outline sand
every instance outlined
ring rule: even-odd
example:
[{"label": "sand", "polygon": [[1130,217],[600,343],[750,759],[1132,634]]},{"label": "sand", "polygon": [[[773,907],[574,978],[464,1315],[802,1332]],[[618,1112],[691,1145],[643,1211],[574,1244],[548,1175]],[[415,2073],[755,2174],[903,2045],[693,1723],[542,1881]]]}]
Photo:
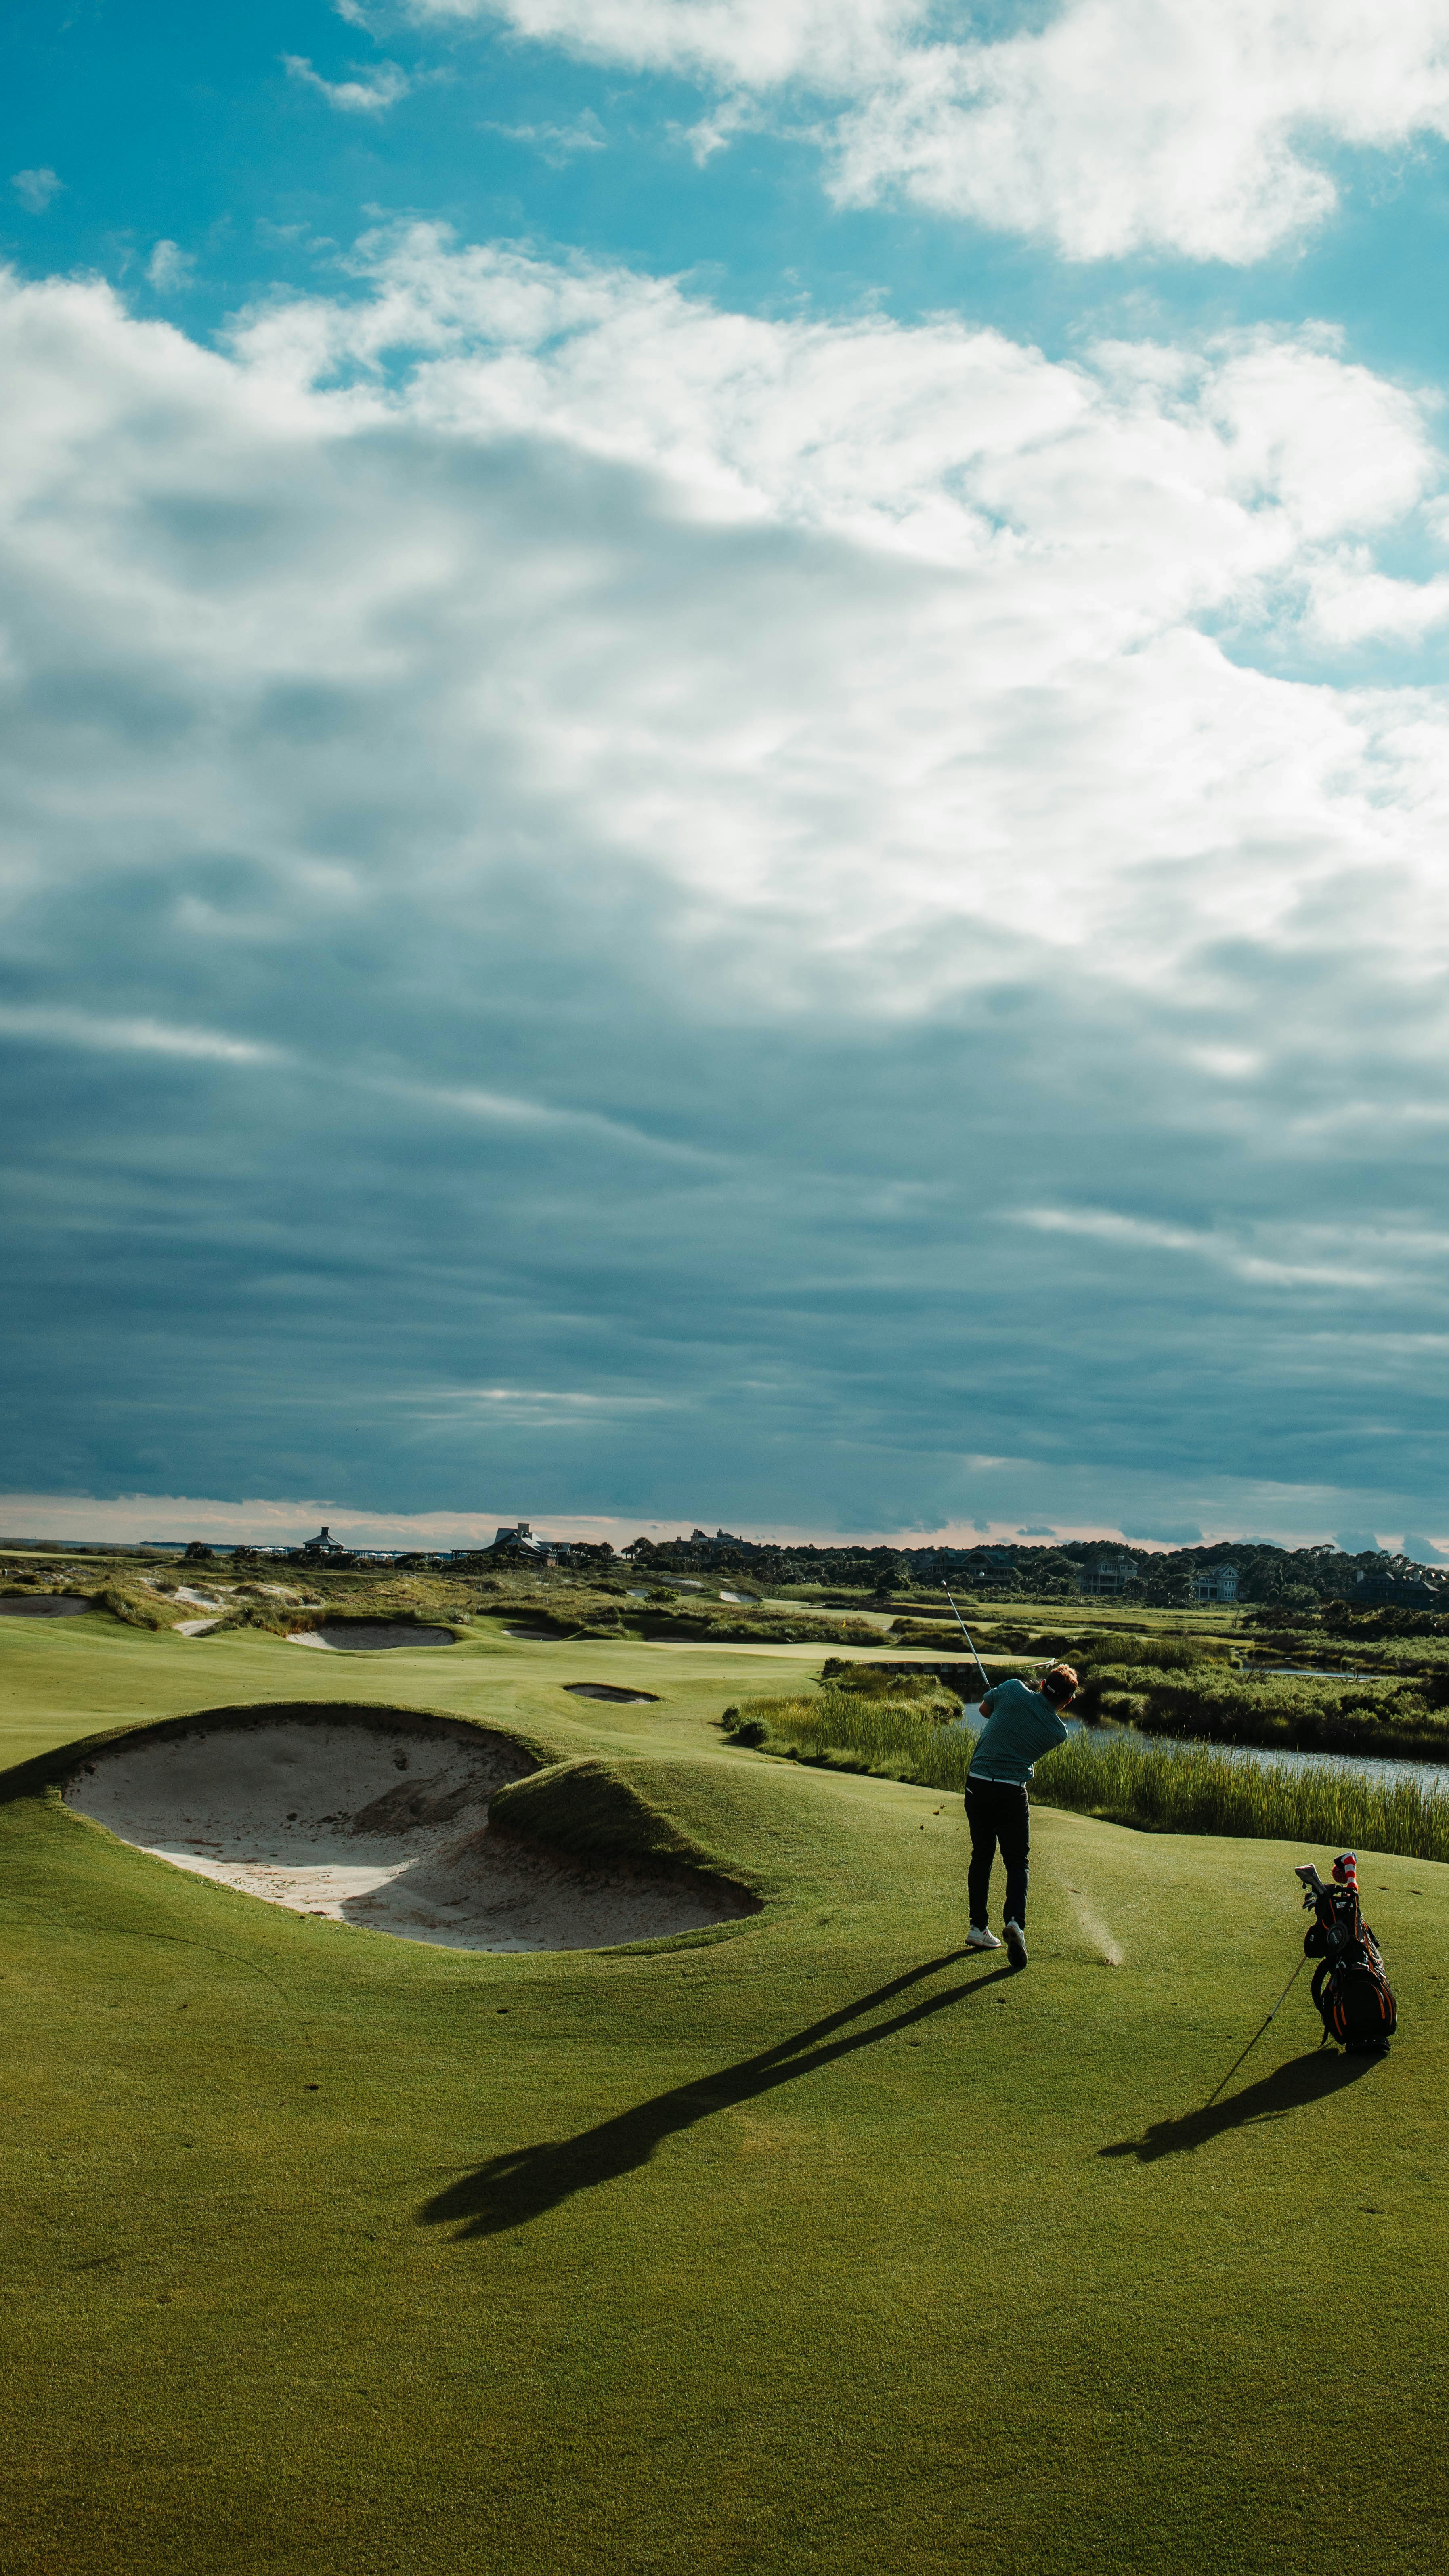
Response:
[{"label": "sand", "polygon": [[335,1652],[371,1652],[413,1647],[435,1648],[456,1643],[451,1628],[419,1623],[372,1620],[332,1620],[314,1629],[289,1635],[287,1642]]},{"label": "sand", "polygon": [[746,1906],[710,1880],[578,1867],[489,1832],[487,1804],[496,1789],[536,1767],[510,1740],[450,1721],[335,1708],[288,1711],[246,1723],[227,1712],[141,1731],[96,1754],[66,1783],[64,1802],[146,1853],[266,1902],[431,1944],[496,1953],[594,1948],[694,1930],[739,1916]]},{"label": "sand", "polygon": [[619,1704],[658,1704],[659,1694],[590,1682],[562,1685],[572,1695]]},{"label": "sand", "polygon": [[0,1597],[0,1616],[31,1618],[56,1618],[76,1616],[90,1612],[96,1606],[89,1598],[71,1596]]}]

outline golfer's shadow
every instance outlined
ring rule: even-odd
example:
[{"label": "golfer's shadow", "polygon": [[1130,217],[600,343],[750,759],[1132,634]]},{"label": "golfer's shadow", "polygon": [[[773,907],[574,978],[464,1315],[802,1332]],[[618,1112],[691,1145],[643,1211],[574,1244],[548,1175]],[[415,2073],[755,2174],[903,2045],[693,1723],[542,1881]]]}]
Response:
[{"label": "golfer's shadow", "polygon": [[459,2238],[491,2235],[525,2225],[579,2192],[619,2177],[647,2163],[662,2142],[712,2115],[753,2099],[922,2022],[1014,1972],[1003,1966],[931,1995],[860,2031],[847,2027],[968,1954],[956,1951],[934,1959],[750,2058],[632,2108],[571,2139],[541,2143],[495,2156],[426,2203],[418,2214],[422,2225],[456,2221]]},{"label": "golfer's shadow", "polygon": [[1281,2118],[1356,2081],[1377,2061],[1366,2055],[1344,2055],[1319,2049],[1295,2058],[1223,2102],[1152,2124],[1142,2136],[1103,2146],[1098,2152],[1102,2158],[1132,2157],[1147,2164],[1169,2154],[1192,2151],[1232,2128]]}]

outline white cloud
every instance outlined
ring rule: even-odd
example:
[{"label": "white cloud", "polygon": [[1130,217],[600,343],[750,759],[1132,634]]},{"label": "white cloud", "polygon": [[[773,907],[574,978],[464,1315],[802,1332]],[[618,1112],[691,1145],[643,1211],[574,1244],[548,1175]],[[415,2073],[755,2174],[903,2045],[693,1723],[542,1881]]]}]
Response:
[{"label": "white cloud", "polygon": [[373,1088],[386,1090],[423,1106],[495,1127],[547,1130],[618,1149],[697,1165],[706,1159],[698,1149],[593,1111],[471,1088],[401,1083],[362,1076],[357,1079]]},{"label": "white cloud", "polygon": [[[415,752],[432,794],[503,740],[511,773],[556,837],[627,856],[742,924],[755,976],[803,992],[813,954],[890,1008],[999,971],[1004,939],[1025,957],[1089,952],[1129,982],[1173,973],[1216,938],[1314,943],[1328,902],[1341,935],[1410,964],[1447,907],[1436,834],[1449,797],[1449,732],[1431,695],[1301,686],[1251,668],[1245,645],[1291,642],[1322,566],[1372,584],[1373,542],[1436,488],[1441,465],[1413,400],[1312,340],[1253,334],[1198,351],[1114,347],[1070,365],[959,324],[764,322],[717,311],[656,280],[497,250],[459,252],[426,227],[371,246],[371,295],[266,306],[239,331],[231,358],[137,329],[98,286],[15,287],[9,297],[14,573],[71,602],[96,650],[236,712],[209,739],[182,830],[274,836],[279,783],[245,753],[240,711],[283,685],[417,694]],[[568,530],[468,503],[473,461],[515,454],[625,478]],[[1245,1064],[1241,1029],[1184,1030],[1222,1074]],[[243,510],[288,538],[230,550],[221,532]],[[358,717],[357,789],[395,757]],[[95,833],[124,866],[130,798]],[[793,926],[787,960],[754,939],[771,916]],[[300,796],[317,758],[288,751],[282,769]],[[68,838],[90,840],[68,788]],[[158,536],[138,559],[132,514]],[[183,509],[196,540],[162,538]],[[1230,660],[1204,627],[1233,630]]]},{"label": "white cloud", "polygon": [[349,114],[381,116],[410,93],[413,83],[397,64],[386,62],[359,72],[359,77],[334,83],[317,73],[309,59],[288,54],[280,57],[291,78],[316,91],[336,110]]},{"label": "white cloud", "polygon": [[0,1033],[104,1053],[158,1055],[236,1065],[270,1064],[281,1060],[281,1051],[270,1044],[243,1039],[215,1030],[166,1024],[149,1018],[106,1017],[59,1005],[32,1005],[0,1003]]},{"label": "white cloud", "polygon": [[1222,1081],[1243,1082],[1263,1073],[1270,1060],[1262,1050],[1238,1045],[1205,1042],[1187,1046],[1183,1052],[1186,1061]]},{"label": "white cloud", "polygon": [[703,116],[686,128],[673,128],[689,150],[697,167],[703,167],[720,151],[728,147],[740,133],[758,126],[762,120],[755,102],[746,94],[736,93],[720,100]]},{"label": "white cloud", "polygon": [[[1437,489],[1441,464],[1415,401],[1311,338],[1247,334],[1200,352],[1114,346],[1071,365],[961,325],[772,323],[717,312],[658,281],[495,250],[458,252],[426,228],[374,247],[374,298],[268,308],[237,336],[237,395],[270,408],[286,398],[306,439],[329,444],[384,420],[461,455],[522,438],[650,478],[659,562],[731,539],[709,607],[686,586],[606,648],[617,543],[545,547],[529,586],[551,609],[510,664],[517,741],[537,733],[540,779],[605,823],[610,839],[732,907],[781,904],[841,962],[879,934],[966,918],[1068,952],[1091,939],[1121,974],[1151,974],[1215,936],[1308,936],[1307,911],[1334,885],[1353,911],[1374,879],[1371,939],[1392,944],[1400,904],[1442,910],[1445,895],[1424,829],[1449,789],[1445,734],[1433,704],[1415,695],[1306,688],[1243,666],[1252,638],[1271,654],[1304,636],[1304,603],[1319,578],[1373,584],[1373,542]],[[826,547],[808,582],[775,549],[786,532]],[[401,393],[369,374],[401,347],[419,353]],[[925,970],[931,984],[962,972],[963,949],[947,938]],[[1212,1031],[1218,1071],[1245,1066],[1238,1031]],[[870,980],[884,996],[895,980],[877,955]],[[1233,632],[1230,660],[1204,629]]]},{"label": "white cloud", "polygon": [[928,0],[779,0],[638,0],[502,0],[413,0],[413,16],[447,22],[499,15],[534,40],[558,42],[595,59],[621,61],[654,70],[707,76],[756,90],[797,79],[822,88],[851,89],[888,72],[928,18]]},{"label": "white cloud", "polygon": [[1381,575],[1358,549],[1354,549],[1314,570],[1311,593],[1312,625],[1330,649],[1349,647],[1375,637],[1414,644],[1449,620],[1449,576],[1415,581]]},{"label": "white cloud", "polygon": [[19,171],[12,175],[11,185],[26,210],[34,214],[43,214],[59,193],[63,192],[65,184],[51,167],[41,167]]},{"label": "white cloud", "polygon": [[414,0],[415,15],[443,20],[499,15],[522,33],[587,55],[764,95],[788,85],[819,99],[836,194],[851,203],[896,191],[945,214],[1052,239],[1069,258],[1117,257],[1147,248],[1244,263],[1299,236],[1333,209],[1337,185],[1325,163],[1336,147],[1397,150],[1417,136],[1449,132],[1449,0],[1408,0],[1389,14],[1366,11],[1361,0],[1223,0],[1207,11],[1194,0],[1068,0],[1046,22],[1022,7],[1015,28],[983,41],[962,3],[937,10],[926,0],[780,0]]},{"label": "white cloud", "polygon": [[1317,225],[1336,204],[1336,185],[1323,160],[1334,145],[1394,149],[1416,135],[1449,131],[1449,8],[1424,0],[1382,20],[1353,0],[1295,0],[1266,10],[1257,0],[1223,0],[1206,12],[1193,0],[1071,0],[1048,25],[989,44],[923,44],[900,55],[892,77],[861,98],[838,127],[837,194],[858,203],[897,186],[916,201],[1004,229],[1047,235],[1072,259],[1119,257],[1150,248],[1239,263],[1259,258]]},{"label": "white cloud", "polygon": [[1264,1240],[1255,1243],[1222,1230],[1214,1232],[1103,1209],[1051,1208],[1013,1211],[1009,1221],[1043,1233],[1081,1237],[1138,1252],[1166,1251],[1186,1255],[1227,1271],[1246,1284],[1295,1291],[1316,1288],[1403,1293],[1406,1259],[1412,1257],[1441,1272],[1449,1261],[1449,1238],[1410,1238],[1379,1233],[1364,1239],[1364,1252],[1379,1255],[1352,1263],[1331,1256],[1344,1247],[1344,1229],[1275,1226],[1259,1229]]},{"label": "white cloud", "polygon": [[552,167],[562,167],[578,153],[605,149],[607,139],[598,118],[587,109],[568,126],[551,123],[510,125],[486,120],[480,130],[499,134],[507,139],[529,145]]},{"label": "white cloud", "polygon": [[195,255],[182,250],[174,240],[160,239],[154,244],[145,272],[149,283],[160,293],[175,293],[188,285],[196,264]]}]

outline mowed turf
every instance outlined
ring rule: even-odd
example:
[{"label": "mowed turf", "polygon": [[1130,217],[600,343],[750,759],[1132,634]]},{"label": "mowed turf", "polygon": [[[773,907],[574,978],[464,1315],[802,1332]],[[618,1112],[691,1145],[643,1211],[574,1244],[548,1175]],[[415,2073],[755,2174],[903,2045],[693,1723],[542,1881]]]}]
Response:
[{"label": "mowed turf", "polygon": [[[98,1619],[0,1632],[10,1758],[178,1709],[279,1699],[389,1700],[514,1726],[545,1751],[613,1760],[705,1853],[753,1879],[765,1912],[683,1946],[524,1958],[454,1954],[272,1909],[129,1851],[24,1778],[0,1811],[0,1890],[11,2151],[3,2567],[9,2571],[578,2571],[823,2570],[1025,2576],[1060,2570],[1438,2570],[1449,2542],[1443,2434],[1449,1868],[1370,1860],[1361,1875],[1400,1996],[1404,2033],[1386,2064],[1318,2054],[1306,1976],[1212,2110],[1203,2109],[1295,1965],[1304,1917],[1285,1846],[1149,1836],[1038,1809],[1027,1973],[961,1951],[966,1833],[954,1799],[724,1748],[713,1720],[763,1669],[741,1652],[511,1646],[486,1633],[453,1650],[336,1659],[266,1640],[145,1638]],[[571,1702],[563,1681],[626,1681],[663,1694],[657,1708]]]}]

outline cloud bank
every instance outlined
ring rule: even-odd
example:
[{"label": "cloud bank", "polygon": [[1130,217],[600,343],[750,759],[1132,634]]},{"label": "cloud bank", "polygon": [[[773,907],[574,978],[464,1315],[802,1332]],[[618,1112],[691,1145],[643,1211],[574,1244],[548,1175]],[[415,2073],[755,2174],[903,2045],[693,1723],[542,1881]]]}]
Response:
[{"label": "cloud bank", "polygon": [[360,1509],[466,1509],[502,1490],[523,1510],[908,1530],[969,1517],[1076,1527],[1435,1525],[1446,1243],[1435,1213],[1445,1118],[1442,847],[1449,745],[1442,689],[1403,659],[1434,626],[1441,576],[1406,577],[1405,546],[1437,547],[1443,470],[1429,410],[1313,333],[1103,346],[1070,364],[959,323],[751,321],[652,278],[414,229],[366,242],[349,292],[269,303],[213,350],[73,280],[4,291],[8,958],[0,1030],[11,1057],[13,1472],[39,1491],[346,1492]]},{"label": "cloud bank", "polygon": [[[1209,11],[1188,0],[1068,0],[1047,18],[1022,7],[1002,12],[1002,33],[981,37],[965,7],[936,8],[918,0],[533,0],[414,0],[412,15],[421,21],[500,20],[524,36],[603,62],[696,78],[738,102],[788,94],[796,117],[815,110],[837,200],[860,205],[894,193],[932,211],[1047,240],[1073,261],[1152,251],[1247,264],[1299,238],[1329,216],[1338,199],[1334,161],[1347,152],[1391,152],[1449,132],[1449,8],[1444,0],[1410,0],[1390,13],[1369,13],[1358,0],[1221,0]],[[729,120],[709,124],[713,145],[728,139]]]}]

